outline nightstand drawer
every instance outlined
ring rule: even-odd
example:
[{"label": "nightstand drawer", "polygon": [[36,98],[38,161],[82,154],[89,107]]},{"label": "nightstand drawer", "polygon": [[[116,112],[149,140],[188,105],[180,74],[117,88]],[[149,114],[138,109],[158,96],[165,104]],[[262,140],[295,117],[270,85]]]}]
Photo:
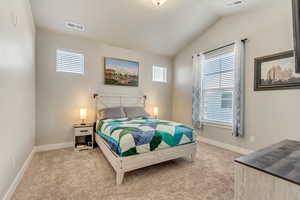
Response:
[{"label": "nightstand drawer", "polygon": [[93,127],[83,127],[81,128],[75,128],[75,136],[79,136],[92,135],[93,133]]}]

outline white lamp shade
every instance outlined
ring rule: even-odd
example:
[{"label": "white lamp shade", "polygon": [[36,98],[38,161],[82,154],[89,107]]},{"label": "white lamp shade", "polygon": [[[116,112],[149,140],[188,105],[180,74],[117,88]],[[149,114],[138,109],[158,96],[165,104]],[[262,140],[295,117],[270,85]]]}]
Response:
[{"label": "white lamp shade", "polygon": [[163,5],[166,1],[167,0],[152,0],[153,4],[157,6],[159,6]]},{"label": "white lamp shade", "polygon": [[85,108],[81,108],[80,111],[80,118],[81,120],[85,120],[87,117],[87,109]]},{"label": "white lamp shade", "polygon": [[154,107],[153,110],[153,114],[154,116],[158,116],[159,112],[159,108],[158,107]]}]

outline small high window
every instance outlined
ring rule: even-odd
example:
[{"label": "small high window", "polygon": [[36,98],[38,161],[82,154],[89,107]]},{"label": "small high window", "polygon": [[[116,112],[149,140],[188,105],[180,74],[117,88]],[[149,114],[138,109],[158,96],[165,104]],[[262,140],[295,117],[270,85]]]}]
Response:
[{"label": "small high window", "polygon": [[69,73],[84,74],[84,55],[79,53],[69,52],[71,51],[66,51],[58,49],[56,52],[56,72],[64,72]]},{"label": "small high window", "polygon": [[167,81],[167,68],[163,67],[155,66],[153,66],[153,79],[151,79],[155,82],[162,82],[166,83]]}]

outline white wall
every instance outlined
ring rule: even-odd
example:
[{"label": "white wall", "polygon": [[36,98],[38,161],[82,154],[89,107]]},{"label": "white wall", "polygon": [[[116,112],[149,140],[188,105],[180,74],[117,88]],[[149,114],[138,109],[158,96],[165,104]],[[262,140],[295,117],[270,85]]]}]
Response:
[{"label": "white wall", "polygon": [[[45,30],[38,29],[37,34],[37,74],[36,78],[37,92],[37,127],[37,131],[36,144],[39,145],[69,142],[73,141],[72,123],[79,123],[79,107],[88,107],[88,121],[93,121],[94,112],[90,98],[91,94],[90,89],[93,91],[100,91],[127,94],[131,94],[142,93],[148,95],[147,106],[149,112],[154,105],[160,107],[160,117],[164,119],[170,119],[172,106],[171,101],[172,93],[172,65],[171,58],[163,56],[154,55],[149,53],[130,50],[112,46],[96,41],[52,32]],[[132,60],[140,62],[139,87],[109,86],[105,86],[103,77],[104,69],[104,56]],[[80,75],[56,72],[56,65],[55,61],[57,48],[69,49],[75,51],[82,52],[85,56],[85,76]],[[152,83],[152,64],[160,65],[168,68],[168,83]]]},{"label": "white wall", "polygon": [[35,30],[32,18],[30,5],[28,0],[10,0],[8,1],[0,0],[0,90],[0,123],[1,127],[0,138],[1,143],[0,148],[0,199],[2,199],[34,146],[35,128],[35,87],[34,46],[35,34]]},{"label": "white wall", "polygon": [[[246,45],[246,108],[245,112],[246,121],[244,138],[235,138],[231,136],[231,130],[213,127],[205,127],[202,136],[214,140],[255,150],[286,138],[288,138],[300,140],[299,127],[298,123],[300,107],[299,108],[300,90],[287,90],[254,92],[254,58],[293,49],[293,37],[291,1],[283,0],[273,0],[268,7],[253,10],[235,15],[222,18],[197,39],[179,53],[174,60],[173,112],[173,120],[179,121],[191,124],[192,80],[192,54],[206,51],[238,39],[248,38],[249,40]],[[250,136],[255,136],[255,142],[250,142]]]}]

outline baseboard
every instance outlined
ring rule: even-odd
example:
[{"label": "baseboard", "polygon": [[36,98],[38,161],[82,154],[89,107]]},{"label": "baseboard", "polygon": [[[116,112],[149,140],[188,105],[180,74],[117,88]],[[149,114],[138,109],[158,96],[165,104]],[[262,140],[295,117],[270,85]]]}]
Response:
[{"label": "baseboard", "polygon": [[245,155],[255,152],[252,150],[247,149],[232,145],[224,143],[210,139],[202,137],[198,137],[198,139],[201,143],[202,142],[212,145],[228,150],[244,155]]},{"label": "baseboard", "polygon": [[62,143],[52,144],[44,145],[36,146],[36,152],[40,152],[45,151],[53,150],[65,148],[73,147],[74,143],[72,142],[68,142],[66,143]]},{"label": "baseboard", "polygon": [[35,152],[35,147],[34,147],[28,157],[25,161],[23,165],[17,174],[17,175],[10,186],[7,192],[4,196],[3,200],[10,200],[12,197],[18,185],[22,179],[24,175],[25,172],[29,166],[29,164],[30,164]]}]

